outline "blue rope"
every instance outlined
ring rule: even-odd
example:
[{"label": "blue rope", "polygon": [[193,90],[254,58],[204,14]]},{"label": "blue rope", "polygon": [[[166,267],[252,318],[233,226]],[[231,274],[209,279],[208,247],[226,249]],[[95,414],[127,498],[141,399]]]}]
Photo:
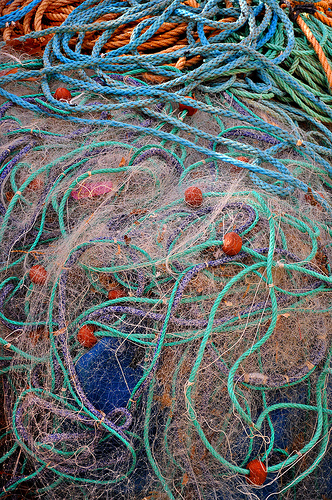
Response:
[{"label": "blue rope", "polygon": [[0,17],[0,28],[1,28],[5,26],[10,23],[15,22],[21,19],[42,1],[43,0],[33,0],[30,4],[23,8],[24,9],[16,10],[11,13]]}]

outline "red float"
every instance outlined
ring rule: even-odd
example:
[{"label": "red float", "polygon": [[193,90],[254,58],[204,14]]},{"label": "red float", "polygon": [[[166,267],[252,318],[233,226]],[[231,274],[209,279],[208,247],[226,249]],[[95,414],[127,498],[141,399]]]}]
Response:
[{"label": "red float", "polygon": [[[193,116],[198,110],[193,107],[189,106],[190,105],[185,105],[180,103],[179,106],[180,113],[181,112],[185,110],[186,110],[188,115],[191,116]],[[193,97],[189,96],[185,96],[183,97],[189,98],[195,100]]]},{"label": "red float", "polygon": [[224,235],[223,244],[222,249],[226,255],[233,256],[239,253],[242,247],[242,239],[238,234],[234,232],[231,232]]},{"label": "red float", "polygon": [[108,294],[108,298],[109,300],[113,300],[119,298],[125,297],[126,295],[126,294],[122,289],[118,288],[114,289],[109,290]]},{"label": "red float", "polygon": [[70,92],[67,88],[60,87],[55,91],[54,96],[54,97],[56,100],[63,101],[70,101],[72,98],[72,96]]},{"label": "red float", "polygon": [[92,324],[88,324],[80,328],[80,329],[77,335],[77,338],[81,345],[85,346],[83,347],[91,348],[97,343],[97,339],[94,334],[95,328]]},{"label": "red float", "polygon": [[246,476],[246,479],[249,484],[253,484],[258,486],[263,485],[267,477],[267,471],[265,466],[260,460],[256,459],[251,461],[247,464],[247,468],[248,468],[250,472],[249,476]]},{"label": "red float", "polygon": [[44,285],[46,281],[47,277],[47,273],[46,269],[42,266],[37,264],[32,267],[29,272],[29,276],[31,280],[34,284],[40,285]]},{"label": "red float", "polygon": [[[231,164],[231,171],[234,172],[241,172],[243,169],[243,167],[241,167]],[[235,158],[237,159],[237,160],[248,163],[251,160],[248,158],[243,156],[239,156]]]},{"label": "red float", "polygon": [[201,206],[203,202],[203,198],[202,191],[197,187],[193,186],[188,188],[185,192],[185,202],[189,205],[194,208],[197,208]]}]

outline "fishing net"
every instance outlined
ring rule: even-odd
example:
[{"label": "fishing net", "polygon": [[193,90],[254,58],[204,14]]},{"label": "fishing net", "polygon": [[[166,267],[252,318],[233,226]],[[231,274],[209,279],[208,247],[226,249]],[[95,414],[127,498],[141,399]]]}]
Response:
[{"label": "fishing net", "polygon": [[[328,176],[319,163],[308,163],[307,148],[275,148],[282,141],[249,123],[252,116],[264,126],[263,115],[269,108],[225,98],[225,109],[249,119],[235,128],[232,119],[199,122],[217,137],[226,137],[225,144],[213,144],[215,157],[208,158],[199,150],[152,138],[150,134],[160,123],[136,111],[117,115],[139,129],[119,135],[105,127],[88,125],[84,129],[53,118],[52,122],[8,104],[2,106],[1,244],[2,254],[1,310],[5,417],[14,441],[6,435],[9,463],[20,463],[5,486],[8,495],[14,487],[34,481],[33,494],[41,498],[262,498],[288,490],[298,482],[298,497],[308,495],[313,483],[304,481],[313,467],[317,481],[326,474],[326,450],[329,437],[329,385],[328,381],[331,284],[330,279],[331,241]],[[289,169],[292,188],[286,192],[285,184],[273,182],[274,165],[268,162],[261,179],[237,164],[248,166],[274,147],[277,164]],[[255,456],[268,465],[268,479],[260,489],[246,482],[247,464]],[[185,193],[194,185],[203,193],[202,199],[186,199]],[[229,234],[235,236],[235,254],[224,248]],[[285,118],[272,125],[287,134]],[[295,181],[308,184],[310,191],[296,187]],[[270,112],[270,122],[279,119]],[[318,201],[313,196],[321,188]]]},{"label": "fishing net", "polygon": [[21,2],[1,3],[2,48],[0,54],[0,356],[2,383],[1,498],[175,500],[309,499],[326,500],[332,496],[330,436],[332,407],[330,375],[331,343],[331,150],[329,72],[331,18],[326,4],[229,3],[163,2]]}]

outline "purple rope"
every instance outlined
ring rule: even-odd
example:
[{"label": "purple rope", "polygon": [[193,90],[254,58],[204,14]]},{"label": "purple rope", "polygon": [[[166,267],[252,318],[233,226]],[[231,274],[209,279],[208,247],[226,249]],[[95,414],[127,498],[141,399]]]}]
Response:
[{"label": "purple rope", "polygon": [[[178,287],[173,303],[171,307],[171,313],[170,318],[172,315],[174,310],[176,309],[180,302],[185,288],[192,278],[202,270],[211,267],[217,267],[231,261],[244,255],[245,253],[241,252],[235,256],[227,256],[221,259],[214,261],[210,261],[207,263],[197,265],[190,269],[182,279]],[[147,377],[132,397],[135,397],[134,407],[140,395],[146,390],[158,367],[158,361],[154,365],[152,369]],[[164,322],[164,323],[160,331],[156,344],[155,348],[154,353],[155,354],[159,348],[162,338],[162,332],[163,332],[166,320],[166,316]]]},{"label": "purple rope", "polygon": [[0,176],[0,187],[10,171],[21,159],[27,153],[37,144],[34,140],[23,147],[17,155],[13,158],[8,163],[5,168],[2,172]]},{"label": "purple rope", "polygon": [[12,152],[18,147],[29,142],[30,138],[27,136],[25,136],[21,138],[16,140],[14,143],[8,145],[6,149],[1,153],[0,154],[0,163],[2,163],[4,159],[6,159],[9,155]]},{"label": "purple rope", "polygon": [[[91,403],[86,396],[83,390],[77,375],[68,347],[65,334],[57,335],[58,342],[60,343],[65,362],[67,366],[68,372],[73,382],[76,392],[76,393],[82,402],[95,417],[100,421],[100,413]],[[88,247],[80,248],[70,256],[65,265],[66,266],[62,273],[59,284],[59,305],[58,309],[59,313],[59,327],[60,329],[65,327],[66,298],[66,289],[65,287],[68,270],[73,266],[79,257]],[[104,418],[103,421],[106,425],[125,438],[123,431],[128,425],[127,420],[129,417],[129,413],[123,415],[126,416],[126,421],[119,426],[114,424],[108,417]],[[117,413],[121,412],[121,409],[117,408]]]},{"label": "purple rope", "polygon": [[161,149],[157,148],[151,148],[146,151],[142,152],[139,156],[136,157],[133,163],[133,165],[137,165],[149,158],[156,156],[166,160],[166,161],[174,167],[180,176],[183,170],[183,169],[181,165],[176,159],[174,156],[167,152]]},{"label": "purple rope", "polygon": [[[35,447],[33,438],[25,426],[25,416],[28,408],[32,405],[36,405],[44,410],[49,411],[63,418],[82,423],[91,426],[95,426],[96,422],[93,418],[87,416],[82,413],[76,412],[59,407],[47,401],[42,399],[35,395],[30,395],[22,401],[17,410],[15,422],[18,431],[20,435],[36,453],[40,453],[40,448]],[[82,430],[82,434],[76,433],[71,434],[67,432],[61,433],[49,434],[43,438],[42,442],[49,441],[55,443],[64,439],[71,440],[82,438],[86,439],[88,434],[95,438],[96,446],[98,445],[98,439],[104,435],[106,431],[102,430],[89,431]],[[67,464],[61,470],[73,473],[80,471],[84,474],[87,469],[98,469],[112,465],[121,461],[119,457],[111,459],[108,457],[101,459],[89,466],[80,466],[76,460],[72,467]],[[124,415],[127,419],[123,428],[129,427],[131,423],[131,413],[125,408],[118,408],[112,411],[112,416],[123,417]],[[54,463],[63,463],[63,457],[53,454],[52,459]],[[122,452],[121,457],[129,456],[130,453]],[[99,412],[98,420],[101,416]],[[106,422],[107,418],[102,420]],[[60,470],[58,466],[56,470]],[[118,453],[121,452],[119,448]],[[82,461],[82,454],[80,455]]]},{"label": "purple rope", "polygon": [[15,104],[12,102],[7,102],[0,106],[0,119],[3,118],[8,109],[9,109]]},{"label": "purple rope", "polygon": [[238,129],[237,130],[233,130],[220,134],[224,137],[248,137],[256,140],[263,141],[269,143],[273,145],[276,145],[281,143],[281,141],[269,135],[269,134],[258,131],[252,132],[254,131],[242,129]]},{"label": "purple rope", "polygon": [[[47,107],[42,105],[40,102],[36,101],[36,99],[32,97],[27,97],[29,98],[25,98],[25,101],[32,104],[37,106],[40,110],[47,114],[53,114],[56,112],[51,109]],[[43,96],[39,97],[39,100],[46,101],[45,97],[41,97]]]},{"label": "purple rope", "polygon": [[[213,261],[197,265],[190,269],[182,279],[178,287],[171,309],[171,318],[174,311],[180,303],[184,290],[193,277],[206,268],[210,268],[217,267],[232,261],[240,259],[246,255],[243,251],[234,256],[229,256]],[[148,376],[143,383],[138,389],[135,394],[135,400],[137,401],[138,397],[145,391],[156,371],[159,363],[157,361]],[[160,345],[162,332],[165,324],[166,318],[165,318],[163,326],[158,337],[154,352],[156,353]],[[291,256],[295,255],[280,249],[277,253],[285,254]],[[258,249],[259,253],[264,253],[268,251],[267,247],[262,249]],[[325,353],[326,349],[324,351],[324,343],[322,343],[320,351]],[[301,371],[307,373],[308,368],[306,365]]]},{"label": "purple rope", "polygon": [[[235,202],[233,203],[229,203],[224,206],[222,210],[222,212],[234,209],[238,209],[240,215],[241,211],[245,211],[247,215],[247,218],[244,223],[243,222],[241,226],[231,230],[234,232],[240,234],[249,228],[253,223],[256,217],[256,214],[252,207],[242,202]],[[234,224],[237,222],[235,217],[235,220],[231,222]]]},{"label": "purple rope", "polygon": [[[243,224],[235,229],[231,230],[239,234],[249,228],[256,218],[256,214],[254,210],[248,205],[244,203],[238,202],[226,204],[223,208],[221,212],[226,212],[235,209],[244,210],[247,214],[247,218]],[[213,212],[213,207],[207,207],[197,210],[194,214],[189,214],[169,237],[166,246],[167,250],[169,249],[174,239],[187,227],[189,223],[205,215],[207,215]],[[234,226],[236,219],[231,221]],[[222,233],[218,231],[217,235],[221,235]]]},{"label": "purple rope", "polygon": [[[164,321],[166,315],[162,313],[154,313],[150,311],[142,309],[139,309],[127,306],[108,306],[92,313],[85,317],[82,323],[88,321],[103,321],[108,322],[116,317],[115,313],[131,315],[158,321]],[[185,327],[205,328],[208,324],[208,320],[196,320],[192,318],[188,320],[181,318],[172,315],[169,319],[169,323]],[[240,318],[250,312],[255,312],[261,309],[267,302],[259,302],[253,306],[247,307],[235,315],[231,315],[221,318],[215,320],[215,325],[219,326],[235,317],[239,317]],[[114,314],[107,314],[108,311]],[[268,305],[271,305],[270,300]]]},{"label": "purple rope", "polygon": [[225,100],[237,111],[242,115],[245,116],[250,116],[250,114],[241,106],[232,98],[225,92],[222,93],[224,94],[222,94]]},{"label": "purple rope", "polygon": [[106,75],[111,79],[123,82],[125,81],[126,84],[132,85],[136,87],[140,87],[144,85],[143,82],[136,81],[136,80],[128,76],[119,74],[112,74],[114,73]]}]

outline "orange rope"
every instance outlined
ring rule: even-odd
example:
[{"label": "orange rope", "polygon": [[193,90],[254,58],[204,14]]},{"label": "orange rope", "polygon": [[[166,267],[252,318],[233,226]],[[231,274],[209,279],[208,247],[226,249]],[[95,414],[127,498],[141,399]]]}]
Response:
[{"label": "orange rope", "polygon": [[[316,53],[327,78],[331,92],[332,90],[332,70],[327,58],[326,57],[321,46],[313,34],[308,26],[299,14],[296,19],[297,23],[306,37],[308,41],[312,46]],[[325,24],[332,27],[332,14],[327,14],[329,8],[332,8],[332,0],[328,1],[324,0],[313,5],[317,9],[313,15],[320,21]],[[290,4],[292,9],[296,11],[295,6],[303,4],[303,2],[293,1]],[[286,4],[282,4],[280,8],[286,8]],[[309,16],[309,13],[304,15]]]},{"label": "orange rope", "polygon": [[[29,40],[22,44],[15,38],[33,31],[38,32],[52,26],[60,26],[75,7],[85,0],[43,0],[40,4],[31,11],[22,20],[3,29],[3,39],[10,45],[31,55],[42,55],[44,46],[51,39],[52,35],[42,37],[35,40]],[[137,48],[140,54],[155,52],[160,53],[171,53],[187,46],[188,42],[186,36],[187,22],[175,23],[165,22],[150,39]],[[124,46],[129,43],[133,31],[139,23],[151,16],[145,16],[137,20],[118,27],[102,48],[102,52],[106,53]],[[182,56],[176,61],[168,64],[178,69],[183,70],[201,62],[202,58],[200,55],[189,58]],[[33,0],[13,0],[12,4],[6,6],[7,0],[0,0],[0,16],[29,4]],[[101,35],[96,28],[96,32],[87,32],[82,43],[82,50],[89,53]],[[222,23],[232,22],[237,19],[233,17],[228,17],[219,21],[220,29],[212,28],[207,26],[203,27],[206,38],[219,34],[222,30]],[[159,84],[168,81],[167,77],[146,72],[140,75],[149,83]],[[113,20],[119,17],[119,14],[105,14],[93,22],[98,23]],[[183,4],[196,8],[200,6],[196,0],[184,0]],[[74,35],[69,42],[69,46],[73,47],[77,41],[77,35]],[[192,35],[196,41],[199,37],[197,32],[193,32]],[[231,0],[227,0],[229,6],[233,5]],[[145,27],[142,31],[143,34],[149,27]]]},{"label": "orange rope", "polygon": [[[314,4],[314,6],[317,10],[313,15],[321,22],[331,27],[332,27],[332,12],[328,10],[331,9],[332,11],[332,1],[321,0],[323,1],[319,2],[318,2]],[[296,5],[300,5],[304,2],[294,1],[292,2],[291,3],[292,7]],[[282,7],[287,7],[283,3]]]},{"label": "orange rope", "polygon": [[330,65],[319,43],[309,28],[300,15],[298,15],[296,21],[299,26],[305,35],[310,44],[312,45],[318,57],[323,69],[325,73],[331,90],[332,90],[332,70]]},{"label": "orange rope", "polygon": [[[5,7],[2,12],[3,12],[2,15],[6,15],[14,11],[20,7],[21,1],[22,0],[14,0],[10,5]],[[22,5],[23,8],[24,4],[24,2]]]},{"label": "orange rope", "polygon": [[[39,53],[52,36],[43,37],[36,40],[29,40],[23,44],[15,42],[15,38],[33,31],[37,32],[46,29],[51,26],[61,25],[76,6],[84,0],[42,0],[42,2],[25,16],[22,21],[3,29],[3,39],[16,48],[32,53]],[[162,53],[175,51],[188,45],[188,41],[185,36],[188,23],[175,23],[165,22],[150,39],[138,47],[139,54],[152,51]],[[116,29],[109,40],[104,45],[101,51],[105,53],[124,46],[129,43],[133,31],[137,25],[150,16],[145,16],[135,21],[121,26]],[[29,4],[33,0],[13,0],[12,4],[6,7],[5,0],[0,0],[0,16]],[[96,32],[86,32],[82,45],[82,50],[90,52],[93,48],[100,35],[96,28]],[[181,70],[202,61],[200,55],[191,58],[181,57],[175,62],[169,64]],[[207,38],[222,32],[222,28],[218,29],[205,26],[204,31]],[[95,20],[95,23],[116,19],[119,14],[106,14]],[[165,77],[145,74],[146,79],[153,79],[157,82],[165,81]],[[197,8],[199,5],[196,0],[184,0],[183,4]],[[234,21],[233,17],[221,19],[220,24]],[[73,36],[68,45],[72,46],[77,42],[77,36]],[[198,40],[198,32],[192,32],[194,39]],[[145,27],[142,31],[143,34],[149,27]]]},{"label": "orange rope", "polygon": [[[60,25],[67,17],[74,8],[80,4],[84,0],[43,0],[40,4],[30,11],[21,21],[17,21],[14,25],[10,25],[2,30],[3,38],[7,43],[10,41],[10,45],[23,50],[27,47],[41,48],[46,45],[51,36],[41,38],[35,41],[31,40],[23,44],[15,41],[15,38],[29,33],[32,31],[39,31],[54,26]],[[7,0],[0,0],[0,17],[28,5],[33,0],[15,0],[8,6],[6,6]],[[50,15],[51,19],[47,16]]]},{"label": "orange rope", "polygon": [[332,19],[329,17],[332,16],[332,13],[323,13],[319,11],[317,11],[314,16],[321,22],[324,24],[329,25],[327,26],[332,27]]}]

